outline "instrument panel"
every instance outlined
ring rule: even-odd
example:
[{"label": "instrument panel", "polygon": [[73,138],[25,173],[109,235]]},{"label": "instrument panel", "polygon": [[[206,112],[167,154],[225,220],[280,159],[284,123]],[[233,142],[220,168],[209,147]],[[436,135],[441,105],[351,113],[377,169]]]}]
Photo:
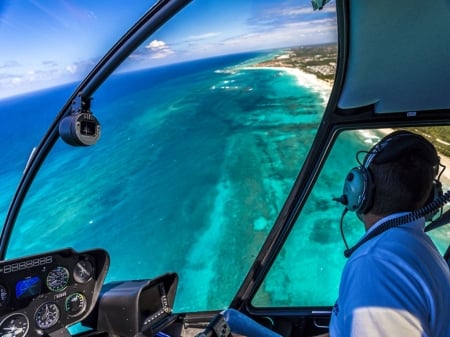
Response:
[{"label": "instrument panel", "polygon": [[61,250],[8,261],[0,262],[0,337],[35,337],[49,334],[79,322],[89,314],[94,307],[98,297],[109,266],[109,256],[106,251],[98,249],[78,253],[71,249]]}]

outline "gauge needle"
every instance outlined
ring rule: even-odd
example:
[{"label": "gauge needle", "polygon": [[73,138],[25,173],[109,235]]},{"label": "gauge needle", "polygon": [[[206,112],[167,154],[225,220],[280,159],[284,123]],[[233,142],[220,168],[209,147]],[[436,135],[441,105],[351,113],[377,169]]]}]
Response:
[{"label": "gauge needle", "polygon": [[23,328],[16,328],[14,332],[14,336],[15,335],[19,334],[23,332]]},{"label": "gauge needle", "polygon": [[23,332],[23,328],[15,327],[17,326],[14,326],[10,327],[6,327],[3,329],[9,331],[15,336]]},{"label": "gauge needle", "polygon": [[87,270],[83,265],[79,264],[78,267],[80,268],[80,272],[83,274],[88,274],[88,271]]}]

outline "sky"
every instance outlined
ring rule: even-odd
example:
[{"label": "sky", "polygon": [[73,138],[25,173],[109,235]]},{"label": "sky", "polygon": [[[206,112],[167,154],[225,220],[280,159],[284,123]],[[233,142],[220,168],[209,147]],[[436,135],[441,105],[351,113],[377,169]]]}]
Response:
[{"label": "sky", "polygon": [[[0,0],[0,99],[6,97],[82,79],[111,47],[156,1],[152,0],[134,0],[130,1],[116,0],[101,1],[83,0]],[[313,11],[310,0],[194,0],[174,18],[161,28],[137,49],[122,68],[130,70],[225,54],[247,51],[336,41],[336,25],[334,0],[321,11]]]}]

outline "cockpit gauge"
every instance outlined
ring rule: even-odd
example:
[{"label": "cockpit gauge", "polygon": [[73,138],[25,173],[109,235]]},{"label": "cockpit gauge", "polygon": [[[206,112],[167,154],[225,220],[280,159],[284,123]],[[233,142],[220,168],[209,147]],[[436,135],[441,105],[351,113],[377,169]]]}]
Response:
[{"label": "cockpit gauge", "polygon": [[73,272],[73,276],[75,281],[82,284],[86,283],[91,280],[94,275],[94,267],[92,263],[87,259],[83,259],[78,262],[75,267]]},{"label": "cockpit gauge", "polygon": [[38,328],[43,330],[48,329],[54,326],[58,321],[60,317],[60,311],[56,303],[52,302],[46,302],[39,306],[35,314],[35,323]]},{"label": "cockpit gauge", "polygon": [[82,252],[77,252],[70,248],[59,250],[0,262],[0,337],[58,337],[70,337],[67,328],[87,318],[89,312],[95,308],[95,304],[99,297],[109,264],[109,255],[105,250],[95,249]]},{"label": "cockpit gauge", "polygon": [[84,312],[87,306],[87,304],[86,297],[81,293],[73,293],[66,298],[65,307],[65,309],[68,315],[72,317],[76,317]]},{"label": "cockpit gauge", "polygon": [[69,272],[67,268],[61,266],[57,266],[49,272],[46,279],[46,283],[49,290],[58,292],[63,290],[67,287],[69,279]]},{"label": "cockpit gauge", "polygon": [[0,323],[0,337],[24,337],[27,335],[29,328],[29,323],[28,318],[23,314],[19,313],[15,313],[10,315],[3,319]]}]

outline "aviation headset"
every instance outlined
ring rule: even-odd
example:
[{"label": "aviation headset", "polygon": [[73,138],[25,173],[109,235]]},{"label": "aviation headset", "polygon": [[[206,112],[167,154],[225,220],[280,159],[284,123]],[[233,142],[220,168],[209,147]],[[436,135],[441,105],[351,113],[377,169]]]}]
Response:
[{"label": "aviation headset", "polygon": [[358,167],[353,168],[347,175],[344,183],[343,194],[338,200],[345,206],[347,210],[365,214],[372,208],[375,191],[375,186],[370,168],[371,164],[380,164],[390,162],[405,151],[411,151],[416,153],[432,165],[435,169],[435,175],[437,178],[434,182],[432,191],[427,203],[434,200],[443,194],[441,185],[438,177],[440,160],[436,150],[431,143],[421,136],[407,131],[396,131],[381,139],[367,154],[362,164]]}]

